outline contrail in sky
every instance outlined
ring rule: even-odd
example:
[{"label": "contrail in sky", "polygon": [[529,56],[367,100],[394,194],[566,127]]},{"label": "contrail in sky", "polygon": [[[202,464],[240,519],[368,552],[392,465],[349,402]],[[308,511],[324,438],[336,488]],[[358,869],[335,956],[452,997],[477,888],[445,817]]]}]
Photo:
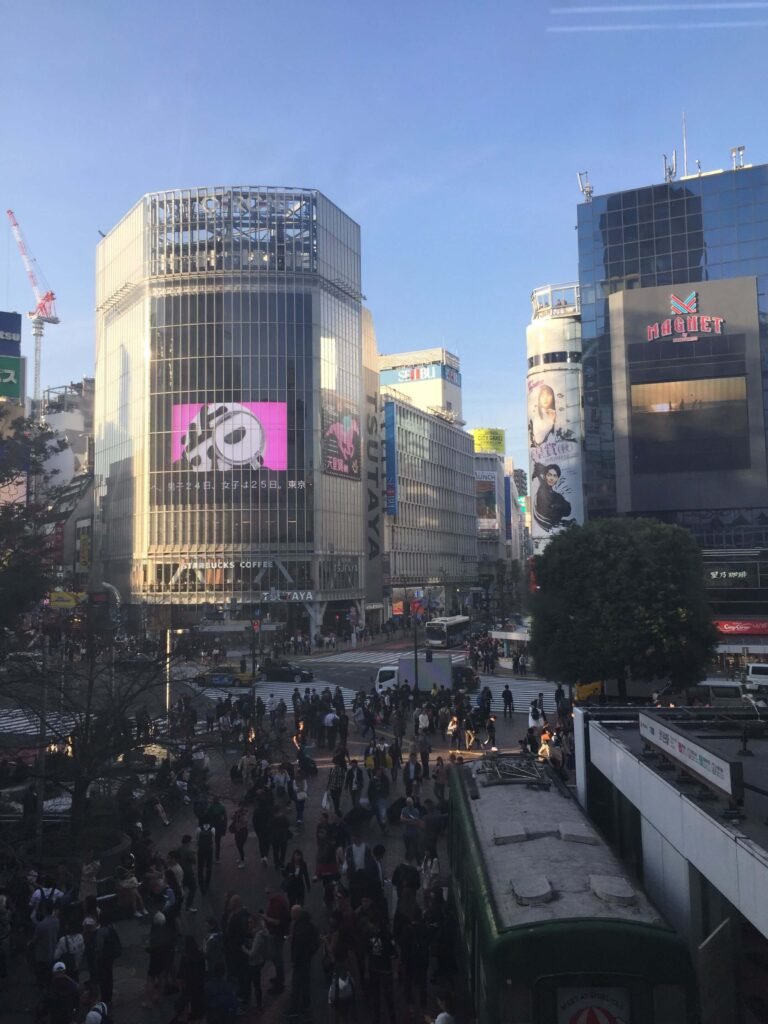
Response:
[{"label": "contrail in sky", "polygon": [[768,27],[768,19],[760,21],[733,21],[672,23],[674,22],[654,23],[639,23],[547,26],[545,32],[554,33],[624,32],[641,31],[657,31],[674,29],[679,30],[711,30],[733,28],[763,28]]},{"label": "contrail in sky", "polygon": [[550,9],[550,14],[578,15],[585,14],[615,14],[684,11],[732,11],[768,9],[768,2],[764,0],[737,0],[732,3],[727,2],[661,3],[637,4],[585,5],[566,7],[555,7]]}]

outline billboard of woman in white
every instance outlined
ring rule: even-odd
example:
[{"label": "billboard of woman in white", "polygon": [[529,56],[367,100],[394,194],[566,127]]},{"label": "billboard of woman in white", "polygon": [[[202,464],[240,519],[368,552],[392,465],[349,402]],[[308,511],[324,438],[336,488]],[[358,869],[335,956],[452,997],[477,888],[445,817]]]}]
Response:
[{"label": "billboard of woman in white", "polygon": [[535,553],[540,553],[549,539],[573,523],[583,523],[582,463],[581,458],[581,381],[579,369],[575,366],[568,369],[531,374],[528,378],[528,417],[531,490],[532,536]]}]

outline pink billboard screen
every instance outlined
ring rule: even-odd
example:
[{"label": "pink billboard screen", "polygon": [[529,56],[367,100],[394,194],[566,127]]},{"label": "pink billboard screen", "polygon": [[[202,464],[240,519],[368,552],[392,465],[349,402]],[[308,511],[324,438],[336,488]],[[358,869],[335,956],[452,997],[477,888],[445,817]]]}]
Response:
[{"label": "pink billboard screen", "polygon": [[172,460],[175,468],[201,473],[253,469],[267,469],[281,471],[287,470],[287,402],[221,402],[209,403],[175,404],[172,410]]}]

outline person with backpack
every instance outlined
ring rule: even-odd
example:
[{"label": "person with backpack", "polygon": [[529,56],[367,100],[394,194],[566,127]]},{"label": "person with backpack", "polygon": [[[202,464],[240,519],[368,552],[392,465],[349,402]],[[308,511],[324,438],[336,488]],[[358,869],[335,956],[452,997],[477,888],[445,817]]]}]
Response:
[{"label": "person with backpack", "polygon": [[59,939],[54,952],[54,961],[63,962],[65,966],[67,975],[77,983],[81,966],[85,953],[85,942],[81,931],[74,923]]},{"label": "person with backpack", "polygon": [[114,1024],[114,1021],[105,1002],[99,1001],[93,1005],[86,1015],[84,1020],[84,1024]]},{"label": "person with backpack", "polygon": [[528,728],[540,729],[544,723],[542,721],[542,715],[538,703],[538,699],[532,700],[529,708],[528,721]]},{"label": "person with backpack", "polygon": [[55,886],[53,882],[50,878],[46,877],[32,893],[29,900],[30,919],[34,924],[43,919],[44,913],[41,905],[45,902],[49,903],[53,906],[58,906],[63,898],[63,892]]},{"label": "person with backpack", "polygon": [[214,831],[215,839],[215,862],[220,862],[221,840],[227,831],[228,823],[227,812],[219,796],[217,794],[214,798],[205,815],[200,821],[201,826],[205,820],[211,825]]},{"label": "person with backpack", "polygon": [[70,1024],[79,1006],[80,991],[76,981],[67,974],[64,962],[58,961],[53,966],[45,996],[38,1010],[38,1021],[48,1024]]},{"label": "person with backpack", "polygon": [[336,1024],[343,1024],[353,1019],[355,1007],[355,987],[354,980],[347,964],[337,962],[334,966],[328,994],[328,1004],[332,1009]]},{"label": "person with backpack", "polygon": [[206,893],[210,885],[212,871],[214,844],[218,845],[218,838],[212,826],[208,821],[204,821],[199,827],[196,832],[197,874],[198,885],[202,894]]},{"label": "person with backpack", "polygon": [[58,912],[48,900],[39,901],[35,911],[36,915],[42,915],[35,922],[34,930],[28,949],[40,990],[45,989],[50,982],[51,967],[54,962],[54,953],[58,942],[60,927]]}]

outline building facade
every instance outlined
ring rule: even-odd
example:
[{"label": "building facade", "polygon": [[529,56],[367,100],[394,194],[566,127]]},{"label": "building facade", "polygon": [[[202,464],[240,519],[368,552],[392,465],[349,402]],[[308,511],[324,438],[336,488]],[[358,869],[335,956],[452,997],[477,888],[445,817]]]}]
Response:
[{"label": "building facade", "polygon": [[474,444],[471,436],[448,418],[426,412],[394,389],[385,386],[382,390],[384,422],[385,477],[384,482],[385,542],[384,585],[390,599],[390,614],[399,614],[397,605],[412,599],[413,589],[430,591],[416,600],[427,600],[432,612],[459,613],[465,607],[471,587],[477,578],[477,524]]},{"label": "building facade", "polygon": [[571,524],[583,522],[582,435],[582,394],[580,312],[579,288],[576,284],[538,287],[532,294],[532,321],[526,331],[528,364],[527,379],[528,442],[529,447],[531,528],[534,555],[541,553],[549,540]]},{"label": "building facade", "polygon": [[364,564],[362,438],[363,385],[359,226],[319,192],[307,188],[208,187],[146,194],[98,246],[95,432],[96,551],[101,579],[117,587],[126,605],[165,608],[161,621],[192,622],[206,606],[235,602],[244,612],[315,632],[326,618],[364,618]]},{"label": "building facade", "polygon": [[588,516],[647,515],[688,528],[704,550],[710,599],[725,634],[736,635],[738,651],[751,640],[745,620],[768,633],[768,479],[766,469],[768,330],[768,165],[700,175],[594,198],[578,207],[579,270],[584,389],[585,489]]}]

